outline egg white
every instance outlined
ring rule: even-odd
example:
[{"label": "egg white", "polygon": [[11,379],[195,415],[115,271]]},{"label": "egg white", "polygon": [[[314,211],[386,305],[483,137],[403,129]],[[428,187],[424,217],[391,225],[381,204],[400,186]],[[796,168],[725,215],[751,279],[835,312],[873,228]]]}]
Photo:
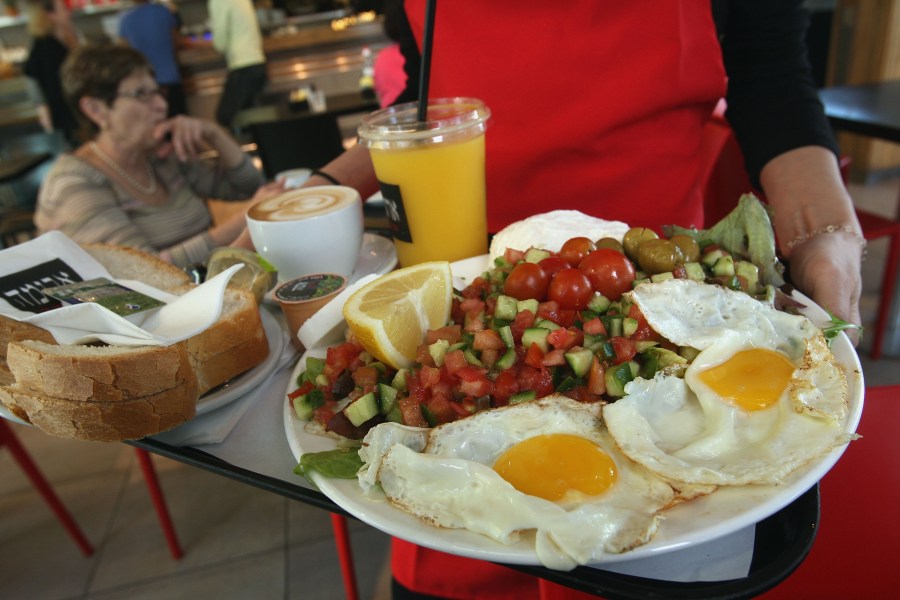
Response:
[{"label": "egg white", "polygon": [[[467,529],[508,545],[533,536],[537,556],[544,565],[556,569],[571,569],[577,565],[600,561],[605,553],[620,553],[650,541],[657,530],[661,510],[680,500],[673,488],[621,454],[599,419],[599,405],[583,404],[562,396],[551,396],[536,401],[478,413],[466,419],[437,427],[429,432],[427,444],[420,453],[421,440],[408,431],[392,432],[403,426],[387,423],[375,427],[365,438],[361,455],[366,464],[360,472],[361,485],[371,490],[372,470],[377,470],[377,480],[386,497],[398,507],[437,527]],[[593,441],[612,457],[618,473],[616,484],[602,495],[554,502],[520,492],[491,468],[498,457],[510,447],[533,436],[567,432]]]},{"label": "egg white", "polygon": [[[625,386],[626,396],[603,409],[603,416],[613,438],[626,455],[661,476],[675,481],[713,485],[780,484],[788,474],[849,440],[842,427],[848,412],[847,384],[845,376],[827,346],[820,330],[805,317],[786,314],[739,292],[688,280],[674,280],[639,286],[630,294],[652,327],[663,336],[681,346],[690,346],[702,350],[681,378],[660,373],[652,380],[637,379]],[[700,377],[703,372],[730,359],[736,352],[751,349],[768,349],[784,354],[796,368],[775,405],[760,411],[745,411],[717,395]]]}]

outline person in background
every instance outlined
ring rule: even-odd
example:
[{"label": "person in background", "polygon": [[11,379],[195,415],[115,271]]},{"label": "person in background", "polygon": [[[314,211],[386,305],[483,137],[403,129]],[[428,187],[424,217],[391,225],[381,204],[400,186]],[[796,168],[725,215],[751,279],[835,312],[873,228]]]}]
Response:
[{"label": "person in background", "polygon": [[381,108],[391,105],[405,88],[407,77],[404,68],[404,60],[398,41],[406,34],[404,29],[408,29],[409,25],[404,16],[402,2],[398,0],[389,0],[385,2],[383,27],[385,35],[394,42],[379,51],[374,60],[374,87]]},{"label": "person in background", "polygon": [[71,19],[71,14],[64,0],[29,0],[27,7],[28,13],[28,32],[34,39],[23,69],[24,74],[36,84],[42,98],[37,110],[40,124],[45,131],[60,131],[70,144],[76,144],[78,123],[65,101],[60,82],[60,67],[70,51],[78,45],[79,38]]},{"label": "person in background", "polygon": [[226,127],[230,127],[235,116],[240,110],[252,106],[258,93],[263,89],[267,80],[265,57],[263,49],[262,38],[255,10],[251,0],[209,0],[208,5],[213,47],[224,55],[228,73],[216,113],[217,122]]},{"label": "person in background", "polygon": [[168,104],[168,117],[187,113],[185,96],[177,56],[177,52],[181,45],[178,19],[171,9],[161,4],[150,3],[146,0],[134,0],[135,7],[122,16],[119,26],[119,36],[126,43],[146,56],[152,66],[161,89],[165,93]]},{"label": "person in background", "polygon": [[[167,118],[167,105],[145,56],[126,45],[84,45],[73,51],[62,67],[62,84],[67,98],[93,132],[92,138],[73,153],[60,155],[41,186],[34,218],[39,233],[58,229],[79,243],[102,242],[139,248],[180,266],[205,261],[210,249],[230,244],[245,227],[245,213],[240,211],[227,221],[214,225],[204,200],[208,198],[227,200],[263,199],[283,192],[283,184],[262,185],[262,176],[226,130],[211,121],[183,116]],[[215,151],[209,160],[199,156],[209,150]]]},{"label": "person in background", "polygon": [[[736,0],[596,3],[591,0],[573,0],[555,7],[511,1],[480,2],[461,0],[437,4],[430,75],[430,98],[468,96],[482,99],[493,113],[486,140],[488,223],[491,233],[529,215],[564,208],[659,230],[665,224],[704,226],[700,150],[704,127],[721,98],[727,98],[727,116],[743,150],[749,174],[773,209],[773,224],[794,285],[843,320],[859,324],[860,264],[865,242],[839,170],[837,145],[817,95],[806,53],[805,38],[808,16],[801,0]],[[395,538],[392,549],[394,598],[519,599],[540,597],[538,579],[494,564],[437,552]],[[378,185],[367,149],[359,144],[321,169],[329,178],[313,175],[306,185],[324,185],[330,178],[355,188],[367,199]],[[404,7],[416,39],[400,40],[406,61],[407,87],[396,102],[416,100],[426,0],[406,0]],[[566,590],[552,598],[587,596]],[[537,30],[557,33],[539,37]]]}]

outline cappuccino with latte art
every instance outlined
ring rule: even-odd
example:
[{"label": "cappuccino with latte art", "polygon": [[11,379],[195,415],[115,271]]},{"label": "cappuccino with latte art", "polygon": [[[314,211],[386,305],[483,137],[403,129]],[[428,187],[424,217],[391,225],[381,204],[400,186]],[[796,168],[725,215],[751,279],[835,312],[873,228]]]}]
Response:
[{"label": "cappuccino with latte art", "polygon": [[313,217],[339,210],[348,205],[360,202],[359,196],[353,188],[339,186],[322,186],[308,188],[294,189],[274,198],[263,201],[253,206],[249,212],[249,216],[253,219],[261,221],[288,221]]},{"label": "cappuccino with latte art", "polygon": [[363,237],[363,211],[360,196],[355,189],[344,186],[318,186],[289,190],[274,198],[257,203],[247,213],[248,230],[256,251],[278,270],[278,280],[282,282],[313,273],[331,272],[349,279],[358,260]]}]

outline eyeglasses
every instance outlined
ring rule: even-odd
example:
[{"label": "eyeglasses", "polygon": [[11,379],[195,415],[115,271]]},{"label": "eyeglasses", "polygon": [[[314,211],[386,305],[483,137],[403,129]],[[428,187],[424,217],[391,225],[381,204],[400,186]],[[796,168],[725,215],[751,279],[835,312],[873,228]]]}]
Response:
[{"label": "eyeglasses", "polygon": [[130,92],[120,92],[116,94],[116,97],[125,97],[133,99],[146,104],[151,102],[154,97],[158,96],[164,99],[166,98],[166,90],[157,86],[156,88],[139,88]]}]

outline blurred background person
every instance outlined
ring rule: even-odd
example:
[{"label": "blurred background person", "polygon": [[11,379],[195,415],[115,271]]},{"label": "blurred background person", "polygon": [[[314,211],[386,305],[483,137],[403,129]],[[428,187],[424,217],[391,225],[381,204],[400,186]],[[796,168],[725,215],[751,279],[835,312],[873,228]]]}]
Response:
[{"label": "blurred background person", "polygon": [[76,144],[78,123],[65,101],[60,82],[60,68],[70,51],[78,45],[79,37],[72,22],[70,12],[64,0],[28,0],[27,9],[27,29],[34,40],[23,68],[24,74],[34,82],[40,92],[41,99],[38,103],[38,116],[40,124],[45,131],[60,131],[69,143]]},{"label": "blurred background person", "polygon": [[147,0],[134,0],[135,7],[124,14],[120,20],[119,33],[121,40],[142,53],[152,65],[156,79],[166,96],[168,103],[168,116],[187,114],[185,95],[176,51],[182,46],[178,18],[171,9],[162,4],[151,3]]},{"label": "blurred background person", "polygon": [[228,73],[216,113],[216,122],[228,128],[239,111],[253,105],[257,95],[264,87],[267,81],[265,58],[261,34],[254,6],[251,0],[209,0],[208,7],[213,47],[224,55]]},{"label": "blurred background person", "polygon": [[[225,222],[214,225],[204,199],[240,200],[267,197],[283,191],[281,183],[260,187],[263,180],[256,168],[225,129],[210,121],[183,116],[166,118],[167,106],[146,57],[134,49],[119,45],[82,45],[69,56],[62,69],[62,83],[67,98],[94,135],[74,153],[60,155],[41,187],[34,219],[38,231],[60,230],[77,242],[101,242],[129,246],[158,253],[160,257],[181,266],[205,261],[211,248],[229,245],[245,226],[245,211],[239,211]],[[200,154],[211,149],[212,159],[201,159]]]},{"label": "blurred background person", "polygon": [[392,41],[390,45],[379,51],[374,60],[374,87],[381,108],[391,105],[406,87],[407,76],[404,68],[405,60],[401,51],[399,41],[404,35],[412,36],[412,32],[406,33],[410,27],[403,13],[402,0],[386,0],[384,7],[384,15],[383,28],[386,36]]}]

